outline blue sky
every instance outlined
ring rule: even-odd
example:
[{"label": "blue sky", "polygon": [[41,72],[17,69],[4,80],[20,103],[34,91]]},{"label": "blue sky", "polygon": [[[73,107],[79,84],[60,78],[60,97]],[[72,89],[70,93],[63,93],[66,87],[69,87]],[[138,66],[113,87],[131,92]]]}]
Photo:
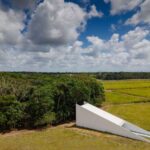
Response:
[{"label": "blue sky", "polygon": [[[111,5],[111,3],[106,3],[102,0],[90,0],[87,2],[88,4],[86,5],[86,2],[85,2],[81,0],[67,0],[67,2],[72,2],[76,3],[81,6],[79,7],[90,9],[88,8],[92,5],[95,5],[98,11],[102,11],[103,15],[104,14],[102,18],[93,18],[88,21],[86,26],[86,30],[80,35],[80,39],[85,41],[84,42],[85,45],[87,41],[85,40],[87,35],[94,35],[98,36],[103,39],[107,40],[111,37],[113,33],[118,33],[121,35],[122,35],[135,28],[135,26],[129,25],[124,25],[124,23],[128,18],[132,17],[137,10],[138,8],[132,10],[127,12],[115,15],[114,16],[110,15]],[[116,30],[114,30],[112,29],[112,25],[114,25],[116,26]]]},{"label": "blue sky", "polygon": [[0,0],[0,21],[3,22],[0,26],[0,71],[27,71],[58,72],[71,71],[76,72],[83,71],[87,72],[104,71],[150,71],[150,12],[149,8],[150,4],[149,0],[90,0],[12,0]]}]

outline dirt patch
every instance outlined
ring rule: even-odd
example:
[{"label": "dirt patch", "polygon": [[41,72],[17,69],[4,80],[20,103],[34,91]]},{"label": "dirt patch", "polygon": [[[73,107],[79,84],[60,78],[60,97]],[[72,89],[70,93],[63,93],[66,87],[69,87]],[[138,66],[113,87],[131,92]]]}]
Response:
[{"label": "dirt patch", "polygon": [[37,130],[13,130],[15,131],[11,131],[6,133],[1,133],[0,135],[4,137],[15,136],[16,136],[20,134],[32,133],[36,131]]},{"label": "dirt patch", "polygon": [[[68,122],[70,123],[66,123],[52,127],[48,127],[43,129],[44,131],[45,129],[48,130],[50,129],[51,131],[51,129],[64,128],[68,130],[76,132],[78,134],[86,136],[94,136],[98,137],[103,136],[105,135],[101,132],[96,131],[84,128],[77,127],[75,124],[75,122]],[[42,129],[38,129],[36,130],[18,130],[7,132],[9,133],[0,134],[1,136],[6,137],[16,136],[24,134],[32,133],[37,132],[42,130]],[[106,137],[110,137],[111,136],[110,134],[106,134]]]}]

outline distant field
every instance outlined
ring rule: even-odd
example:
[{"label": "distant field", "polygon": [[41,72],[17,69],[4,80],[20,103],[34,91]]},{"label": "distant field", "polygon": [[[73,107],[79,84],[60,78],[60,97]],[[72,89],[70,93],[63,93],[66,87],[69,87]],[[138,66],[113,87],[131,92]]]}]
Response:
[{"label": "distant field", "polygon": [[[9,133],[4,135],[0,134],[0,150],[150,150],[150,144],[117,136],[99,132],[83,129],[77,128],[73,126],[67,126],[61,125],[63,126],[59,126],[39,131],[20,131]],[[150,130],[150,87],[150,80],[124,80],[120,81],[103,81],[105,90],[106,101],[103,103],[102,108],[128,121],[136,124],[141,127],[145,129]]]},{"label": "distant field", "polygon": [[118,92],[124,93],[132,95],[135,95],[141,97],[139,96],[144,97],[146,97],[150,99],[150,88],[138,88],[136,89],[128,89],[118,90]]},{"label": "distant field", "polygon": [[104,103],[105,105],[110,104],[117,104],[130,103],[145,102],[150,101],[149,99],[137,96],[122,94],[124,93],[119,93],[116,91],[114,92],[105,92],[106,102]]},{"label": "distant field", "polygon": [[103,81],[104,86],[106,90],[113,89],[126,89],[130,88],[129,89],[133,88],[137,88],[150,87],[150,80],[121,80],[117,81],[113,80],[114,81]]},{"label": "distant field", "polygon": [[116,104],[129,103],[146,102],[150,102],[150,80],[122,80],[120,81],[102,81],[104,85],[105,90],[106,102],[103,104]]},{"label": "distant field", "polygon": [[103,81],[104,84],[106,101],[103,104],[104,109],[123,118],[128,121],[132,122],[148,130],[150,130],[150,87],[149,89],[150,84],[150,80],[122,80],[120,81]]}]

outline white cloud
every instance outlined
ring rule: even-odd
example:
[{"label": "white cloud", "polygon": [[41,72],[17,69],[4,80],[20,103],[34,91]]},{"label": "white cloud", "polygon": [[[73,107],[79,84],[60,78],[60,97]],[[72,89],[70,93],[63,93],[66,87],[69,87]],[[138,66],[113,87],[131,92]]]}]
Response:
[{"label": "white cloud", "polygon": [[[32,71],[41,70],[41,66],[45,65],[46,67],[42,67],[43,71],[45,68],[48,69],[52,65],[54,70],[55,65],[56,67],[61,69],[65,66],[68,67],[73,65],[68,63],[69,60],[72,63],[76,64],[76,57],[81,58],[80,53],[83,49],[81,48],[83,43],[80,41],[76,41],[80,33],[84,28],[87,20],[93,17],[101,17],[102,13],[97,11],[95,5],[92,6],[90,11],[87,12],[81,8],[76,4],[72,3],[67,3],[62,0],[46,0],[38,6],[33,15],[31,21],[29,25],[29,29],[27,33],[23,35],[21,31],[24,27],[23,21],[24,19],[23,13],[19,10],[7,9],[4,10],[1,6],[0,9],[0,22],[1,20],[0,29],[0,65],[0,70],[28,70]],[[20,8],[31,7],[34,1],[20,1],[16,0],[12,2],[14,6]]]},{"label": "white cloud", "polygon": [[129,11],[137,7],[138,5],[139,7],[139,4],[144,0],[104,0],[106,3],[111,2],[111,14],[114,15],[124,12]]},{"label": "white cloud", "polygon": [[87,40],[92,43],[92,45],[98,46],[102,47],[104,43],[104,41],[98,37],[94,36],[90,36],[86,38],[88,39]]},{"label": "white cloud", "polygon": [[[40,5],[39,6],[36,11],[30,24],[29,29],[29,37],[34,43],[41,44],[46,44],[59,45],[74,41],[78,37],[79,33],[77,32],[77,28],[80,28],[81,26],[82,21],[84,21],[85,13],[79,6],[72,3],[69,3],[65,4],[63,0],[59,0],[59,2],[55,0],[50,1],[46,0],[45,2]],[[37,35],[38,32],[38,37]]]},{"label": "white cloud", "polygon": [[78,37],[81,31],[84,29],[87,19],[94,17],[101,17],[102,13],[101,12],[97,12],[96,8],[94,5],[91,7],[91,11],[88,13],[86,12],[76,4],[72,3],[67,3],[62,0],[46,0],[41,4],[40,4],[36,10],[34,15],[32,16],[32,20],[29,26],[29,31],[28,35],[31,40],[35,43],[38,44],[59,45],[65,44],[69,44],[75,41]]},{"label": "white cloud", "polygon": [[[108,66],[112,66],[113,71],[116,65],[118,69],[120,67],[124,70],[133,71],[137,66],[139,71],[146,67],[143,66],[149,66],[150,68],[150,41],[146,39],[146,38],[149,33],[149,31],[143,28],[138,27],[134,29],[136,30],[130,31],[126,34],[122,36],[119,36],[119,34],[113,34],[110,40],[106,41],[104,41],[101,39],[97,37],[91,36],[93,37],[88,37],[88,40],[93,43],[87,48],[87,52],[84,53],[84,56],[87,57],[94,58],[93,61],[96,62],[95,65],[96,66],[101,64],[101,66],[105,65]],[[144,70],[149,71],[148,67],[147,70],[146,69]],[[133,70],[131,69],[134,68]]]},{"label": "white cloud", "polygon": [[149,16],[150,12],[150,0],[145,0],[140,6],[140,10],[136,13],[129,19],[127,20],[125,24],[128,24],[126,25],[131,24],[136,25],[140,23],[146,23],[150,24],[150,14]]},{"label": "white cloud", "polygon": [[103,15],[103,13],[102,12],[98,12],[95,5],[92,5],[91,8],[90,12],[88,14],[88,18],[97,17],[102,17]]},{"label": "white cloud", "polygon": [[0,44],[2,45],[6,44],[11,45],[19,43],[22,37],[21,33],[20,33],[23,28],[23,20],[24,18],[23,13],[19,12],[15,12],[14,10],[10,9],[6,10],[0,7]]},{"label": "white cloud", "polygon": [[107,41],[99,38],[100,37],[90,36],[86,39],[91,43],[89,46],[82,48],[83,44],[81,41],[77,41],[73,42],[70,46],[66,45],[62,45],[57,47],[49,47],[49,50],[45,51],[41,50],[42,51],[20,51],[12,48],[9,52],[5,50],[1,50],[0,56],[1,54],[2,58],[0,64],[0,70],[14,70],[18,71],[22,70],[31,71],[107,71],[149,71],[150,65],[150,41],[146,38],[149,32],[149,31],[143,28],[137,27],[134,31],[130,31],[126,34],[122,36],[118,34],[113,34],[111,38]]},{"label": "white cloud", "polygon": [[111,24],[111,29],[112,31],[116,31],[116,25],[115,24]]},{"label": "white cloud", "polygon": [[126,34],[122,36],[122,38],[126,47],[129,48],[130,48],[135,44],[139,43],[141,41],[150,33],[149,30],[144,29],[139,27],[137,27],[132,31],[130,31]]}]

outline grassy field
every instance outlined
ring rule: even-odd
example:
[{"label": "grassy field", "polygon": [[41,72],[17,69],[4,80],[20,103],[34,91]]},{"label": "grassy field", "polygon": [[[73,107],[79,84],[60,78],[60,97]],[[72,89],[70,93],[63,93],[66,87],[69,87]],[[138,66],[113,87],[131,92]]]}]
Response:
[{"label": "grassy field", "polygon": [[105,105],[110,104],[117,104],[132,103],[145,102],[149,101],[149,99],[137,96],[124,94],[125,93],[120,93],[117,91],[112,91],[114,92],[108,91],[110,92],[106,91],[105,93],[106,101],[106,102],[102,104],[107,104]]},{"label": "grassy field", "polygon": [[104,86],[105,90],[106,102],[103,104],[116,104],[131,103],[146,102],[150,102],[150,80],[122,80],[120,81],[103,81]]},{"label": "grassy field", "polygon": [[133,95],[141,97],[149,98],[150,100],[150,88],[139,88],[135,89],[130,89],[118,90],[118,92],[123,93],[130,94],[128,95]]},{"label": "grassy field", "polygon": [[103,81],[104,86],[106,90],[123,89],[140,88],[150,87],[150,80],[122,80],[118,81],[112,80],[114,81]]},{"label": "grassy field", "polygon": [[[59,126],[37,131],[36,130],[28,131],[15,131],[10,133],[4,134],[0,134],[0,150],[61,150],[78,150],[76,149],[83,150],[141,150],[150,150],[150,144],[142,142],[121,137],[104,133],[83,129],[78,128],[69,124]],[[102,108],[118,116],[123,118],[128,121],[132,122],[145,129],[150,130],[150,104],[149,100],[150,96],[149,97],[150,89],[150,80],[126,80],[122,81],[103,81],[106,92],[105,94],[106,96],[106,102],[103,103]]]}]

